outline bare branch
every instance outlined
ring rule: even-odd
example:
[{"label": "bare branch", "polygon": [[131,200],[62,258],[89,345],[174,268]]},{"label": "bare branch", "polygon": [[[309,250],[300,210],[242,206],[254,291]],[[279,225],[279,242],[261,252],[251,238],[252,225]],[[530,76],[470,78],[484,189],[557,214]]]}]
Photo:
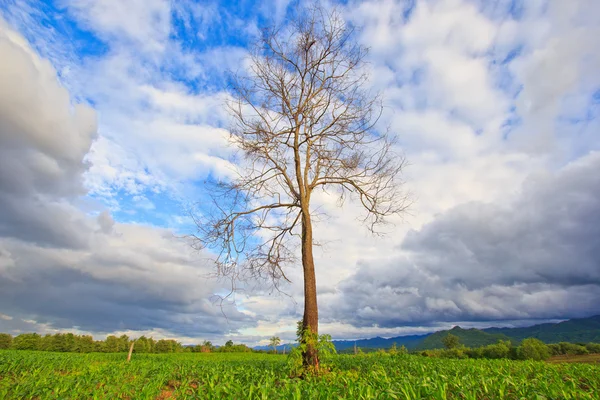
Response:
[{"label": "bare branch", "polygon": [[227,105],[232,116],[231,141],[243,156],[236,179],[226,182],[219,182],[212,194],[213,202],[208,210],[203,206],[204,214],[193,219],[198,227],[197,241],[215,253],[219,275],[250,278],[270,279],[276,287],[279,280],[288,280],[285,269],[295,262],[298,244],[302,244],[302,263],[306,278],[314,280],[312,253],[311,197],[316,189],[337,194],[342,202],[349,195],[355,197],[364,208],[364,223],[373,232],[391,216],[403,213],[408,204],[401,188],[400,175],[405,165],[404,158],[395,151],[396,145],[388,133],[376,129],[382,110],[381,98],[367,89],[368,76],[363,67],[367,50],[357,42],[354,28],[346,24],[339,13],[315,6],[300,11],[297,19],[282,27],[265,29],[260,42],[249,56],[250,71],[231,77],[233,100]]}]

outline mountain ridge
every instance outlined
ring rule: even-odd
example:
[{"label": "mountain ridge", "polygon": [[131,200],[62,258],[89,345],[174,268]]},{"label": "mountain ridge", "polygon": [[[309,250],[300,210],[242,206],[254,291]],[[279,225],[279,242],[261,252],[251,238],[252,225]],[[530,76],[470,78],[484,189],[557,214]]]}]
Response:
[{"label": "mountain ridge", "polygon": [[[532,337],[539,339],[548,344],[561,342],[582,343],[595,342],[600,344],[600,314],[585,318],[574,318],[556,323],[547,323],[537,324],[527,327],[493,327],[481,329],[472,328],[466,329],[456,326],[451,329],[438,331],[426,334],[414,335],[407,335],[388,338],[378,337],[353,340],[336,340],[332,341],[338,352],[354,348],[354,347],[366,349],[389,348],[394,344],[399,347],[404,345],[408,350],[424,350],[444,347],[441,341],[449,332],[461,338],[461,343],[468,347],[477,347],[495,343],[499,340],[509,340],[516,344],[520,343],[523,339]],[[287,343],[277,347],[278,351],[282,351],[285,346],[287,352],[294,344]],[[255,346],[256,350],[267,350],[273,348],[268,346]]]}]

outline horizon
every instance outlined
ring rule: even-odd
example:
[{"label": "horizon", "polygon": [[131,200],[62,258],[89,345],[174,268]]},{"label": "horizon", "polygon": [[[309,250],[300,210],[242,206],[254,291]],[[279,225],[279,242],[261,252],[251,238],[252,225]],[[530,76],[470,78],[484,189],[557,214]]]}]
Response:
[{"label": "horizon", "polygon": [[[262,347],[274,335],[289,343],[296,338],[296,322],[303,317],[302,267],[292,266],[285,271],[292,283],[281,282],[280,292],[261,281],[242,283],[230,302],[219,304],[215,296],[227,296],[230,282],[207,277],[214,271],[211,250],[196,251],[181,237],[196,232],[188,211],[203,212],[210,180],[228,179],[239,165],[227,143],[227,71],[247,71],[246,55],[263,27],[293,21],[298,1],[245,2],[239,5],[159,0],[58,0],[54,1],[10,0],[0,6],[0,170],[0,332],[73,333],[104,337],[110,334],[173,339],[186,344],[229,341]],[[600,92],[600,23],[600,3],[589,0],[528,2],[517,0],[371,0],[326,3],[337,6],[346,23],[360,27],[356,39],[368,48],[369,89],[382,93],[385,108],[375,130],[382,132],[389,128],[398,140],[397,151],[411,164],[403,171],[404,190],[415,200],[407,215],[393,219],[384,237],[374,237],[358,222],[358,202],[349,200],[338,208],[335,195],[315,194],[315,208],[329,216],[315,222],[315,263],[321,332],[348,341],[427,334],[457,326],[464,328],[517,327],[600,315]]]},{"label": "horizon", "polygon": [[[514,324],[499,326],[489,326],[477,328],[465,328],[458,325],[453,326],[450,328],[427,332],[427,333],[412,334],[384,337],[380,336],[349,339],[332,339],[332,343],[341,342],[350,342],[367,341],[377,339],[382,339],[387,340],[408,337],[426,337],[438,332],[449,332],[455,329],[470,330],[480,330],[485,332],[488,329],[502,329],[507,328],[511,329],[528,328],[541,325],[555,325],[574,320],[585,320],[600,317],[600,315],[592,315],[588,317],[576,318],[565,320],[544,320],[544,322],[532,324],[519,325],[515,326]],[[277,346],[277,348],[288,347],[298,343],[297,339],[293,341],[283,342]],[[256,349],[269,349],[273,347],[269,344],[258,344],[250,347]],[[196,343],[179,343],[184,347],[191,347],[201,345],[201,341]],[[211,342],[212,345],[218,348],[223,346],[226,344],[216,344]],[[94,340],[105,340],[108,335],[101,338],[99,337],[94,337]],[[53,332],[58,334],[73,333],[68,331],[60,332]],[[137,340],[139,336],[129,337],[130,340]],[[25,333],[36,333],[34,332],[22,332]]]}]

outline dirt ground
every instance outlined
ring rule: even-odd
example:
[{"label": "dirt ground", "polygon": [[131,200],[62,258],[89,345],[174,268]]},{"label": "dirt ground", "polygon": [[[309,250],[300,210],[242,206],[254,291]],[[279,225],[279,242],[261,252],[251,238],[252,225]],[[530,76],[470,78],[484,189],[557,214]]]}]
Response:
[{"label": "dirt ground", "polygon": [[547,362],[552,363],[600,363],[600,354],[589,354],[585,355],[566,355],[554,356],[547,360]]}]

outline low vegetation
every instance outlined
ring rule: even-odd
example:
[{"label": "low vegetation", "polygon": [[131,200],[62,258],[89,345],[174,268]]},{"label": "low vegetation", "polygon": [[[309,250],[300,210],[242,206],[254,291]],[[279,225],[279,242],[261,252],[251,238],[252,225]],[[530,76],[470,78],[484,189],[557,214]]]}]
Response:
[{"label": "low vegetation", "polygon": [[83,354],[8,350],[0,352],[0,398],[13,399],[37,398],[42,399],[188,399],[197,398],[220,399],[448,399],[595,399],[600,391],[600,366],[596,364],[552,364],[534,361],[488,360],[456,360],[420,357],[408,354],[383,352],[358,355],[332,355],[323,359],[319,374],[300,378],[294,377],[287,365],[289,358],[281,355],[250,353],[205,353],[139,354],[129,363],[124,362],[124,354],[107,354],[99,353]]},{"label": "low vegetation", "polygon": [[[365,354],[357,347],[351,355],[337,354],[329,336],[306,333],[299,324],[299,343],[288,356],[256,352],[244,345],[237,345],[230,341],[218,348],[208,342],[195,346],[183,346],[174,340],[158,340],[142,337],[133,341],[136,354],[128,363],[124,354],[132,341],[126,336],[109,336],[105,341],[95,341],[89,336],[79,336],[68,333],[52,335],[23,334],[15,337],[0,333],[0,365],[0,398],[81,399],[189,399],[195,398],[302,399],[309,398],[408,399],[595,399],[600,391],[600,354],[600,344],[557,343],[548,345],[535,338],[524,339],[517,347],[510,341],[500,340],[494,344],[473,348],[465,347],[458,336],[448,334],[441,339],[447,348],[410,352],[403,345]],[[306,363],[303,356],[309,344],[320,353],[318,368]],[[275,348],[280,343],[279,337],[273,337],[270,344]]]}]

